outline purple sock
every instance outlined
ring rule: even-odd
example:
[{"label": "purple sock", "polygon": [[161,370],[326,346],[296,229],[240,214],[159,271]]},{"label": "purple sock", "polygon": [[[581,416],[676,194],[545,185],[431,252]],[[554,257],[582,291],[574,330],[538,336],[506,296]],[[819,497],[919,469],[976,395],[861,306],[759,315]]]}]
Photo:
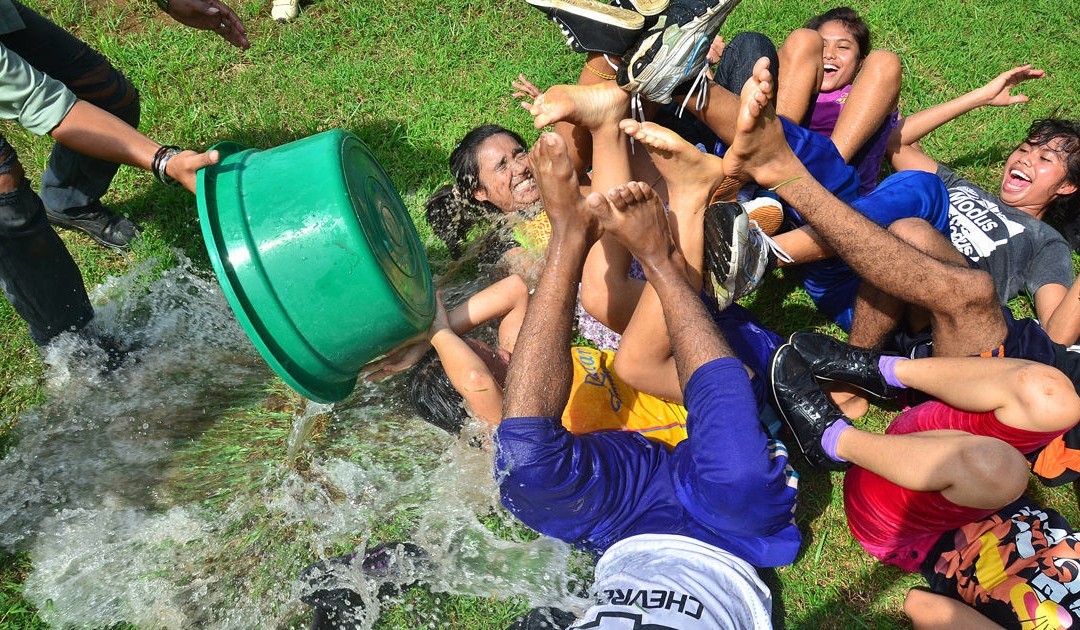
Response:
[{"label": "purple sock", "polygon": [[900,388],[907,388],[907,386],[900,382],[895,375],[895,366],[897,362],[907,360],[906,358],[897,356],[881,356],[878,365],[879,370],[887,384],[893,387]]},{"label": "purple sock", "polygon": [[821,438],[821,444],[825,452],[829,457],[838,462],[846,462],[846,460],[838,456],[836,452],[837,443],[841,434],[852,426],[844,419],[840,419],[835,422],[826,429]]}]

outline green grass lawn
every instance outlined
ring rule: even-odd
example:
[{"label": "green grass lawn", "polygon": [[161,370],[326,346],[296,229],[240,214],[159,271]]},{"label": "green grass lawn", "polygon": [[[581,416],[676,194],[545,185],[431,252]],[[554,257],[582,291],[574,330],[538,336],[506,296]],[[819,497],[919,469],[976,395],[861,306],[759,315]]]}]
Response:
[{"label": "green grass lawn", "polygon": [[[162,142],[201,149],[225,139],[264,149],[335,127],[354,132],[370,146],[406,201],[437,267],[446,263],[445,249],[434,240],[422,217],[422,201],[449,178],[446,156],[464,133],[480,123],[499,123],[535,139],[530,117],[510,98],[510,81],[522,72],[540,86],[575,81],[582,59],[568,51],[556,27],[522,0],[319,0],[306,4],[298,20],[284,26],[269,20],[269,3],[247,0],[232,4],[245,21],[253,47],[243,54],[209,33],[191,31],[158,14],[155,3],[60,0],[47,3],[36,0],[29,3],[106,54],[141,89],[143,132]],[[1022,6],[984,0],[941,0],[937,2],[852,2],[874,29],[875,43],[899,53],[906,69],[900,107],[905,113],[921,109],[982,85],[1000,72],[1026,61],[1048,70],[1048,78],[1023,86],[1032,101],[1028,105],[977,111],[923,141],[926,152],[994,191],[1002,162],[1032,119],[1053,114],[1075,118],[1080,107],[1076,78],[1080,72],[1080,4],[1030,0]],[[921,581],[872,561],[847,534],[841,497],[841,477],[806,470],[802,463],[801,495],[798,518],[807,538],[797,563],[776,571],[773,581],[785,624],[792,628],[881,628],[905,626],[900,604],[905,590]],[[191,196],[155,184],[149,174],[124,167],[104,200],[139,223],[144,232],[131,251],[123,255],[103,250],[82,236],[61,232],[90,287],[151,261],[161,269],[175,263],[179,251],[201,269],[209,269]],[[22,323],[5,302],[0,303],[0,443],[22,412],[43,401],[43,364]],[[503,629],[523,603],[441,595],[414,588],[401,605],[386,613],[379,627],[412,628],[424,623],[446,627]],[[781,334],[810,327],[834,332],[789,278],[776,278],[746,304]],[[811,15],[835,5],[822,2],[744,0],[721,31],[726,37],[750,28],[779,40]],[[43,625],[33,608],[19,594],[31,566],[25,554],[0,557],[0,628],[29,628]],[[263,400],[237,416],[259,419],[258,448],[245,450],[248,466],[279,453],[288,418]],[[50,143],[7,124],[3,128],[36,185],[47,156]],[[1077,524],[1076,499],[1070,492],[1032,489]],[[882,428],[891,413],[877,410],[867,425]],[[383,536],[407,534],[407,524],[389,523]],[[309,185],[302,165],[296,165],[295,186]],[[243,478],[243,468],[226,478]]]}]

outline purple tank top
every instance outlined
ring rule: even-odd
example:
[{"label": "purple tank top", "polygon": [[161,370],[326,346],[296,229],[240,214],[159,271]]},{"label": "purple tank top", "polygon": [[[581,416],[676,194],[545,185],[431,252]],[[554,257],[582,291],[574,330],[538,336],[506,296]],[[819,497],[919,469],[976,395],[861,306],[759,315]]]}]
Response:
[{"label": "purple tank top", "polygon": [[[898,111],[894,111],[865,143],[850,162],[855,167],[859,175],[859,196],[865,195],[876,187],[878,175],[884,155],[889,136],[898,122]],[[842,88],[829,93],[820,93],[812,107],[809,125],[810,129],[827,137],[831,137],[841,111],[853,86],[849,84]]]}]

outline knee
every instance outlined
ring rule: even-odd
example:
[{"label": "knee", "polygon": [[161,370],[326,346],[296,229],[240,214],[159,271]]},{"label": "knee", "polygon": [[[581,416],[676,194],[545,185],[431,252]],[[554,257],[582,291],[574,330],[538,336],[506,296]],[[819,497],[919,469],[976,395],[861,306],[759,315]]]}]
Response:
[{"label": "knee", "polygon": [[771,39],[761,33],[750,31],[745,31],[738,34],[729,41],[725,47],[725,51],[729,50],[751,58],[755,60],[764,56],[771,57],[775,55],[777,51]]},{"label": "knee", "polygon": [[1024,362],[1017,367],[1011,381],[1016,384],[1017,389],[1018,407],[1031,422],[1038,425],[1032,429],[1049,432],[1068,429],[1074,426],[1080,418],[1080,399],[1070,379],[1059,370],[1051,366],[1036,363]]},{"label": "knee", "polygon": [[888,50],[879,49],[871,51],[863,61],[860,70],[860,75],[865,74],[882,82],[883,85],[895,85],[898,93],[902,76],[902,65],[899,56]]},{"label": "knee", "polygon": [[782,64],[791,62],[795,60],[813,60],[820,63],[822,59],[823,39],[816,30],[801,28],[792,32],[785,40],[779,50],[779,56]]},{"label": "knee", "polygon": [[924,249],[919,245],[925,245],[929,231],[936,231],[928,222],[920,218],[910,217],[906,217],[895,221],[888,226],[888,230],[901,240],[919,249]]},{"label": "knee", "polygon": [[996,438],[972,435],[967,438],[955,455],[958,469],[965,479],[965,484],[984,489],[987,493],[985,499],[978,502],[985,504],[972,507],[997,508],[1012,502],[1021,496],[1026,489],[1030,472],[1027,460],[1016,448]]},{"label": "knee", "polygon": [[939,627],[943,623],[953,621],[950,603],[945,597],[919,589],[910,589],[905,597],[903,604],[904,612],[911,621],[915,628],[926,627]]},{"label": "knee", "polygon": [[111,113],[134,127],[138,126],[140,118],[140,96],[136,87],[118,70],[107,61],[103,59],[79,78],[71,82],[67,85],[79,98],[87,101]]}]

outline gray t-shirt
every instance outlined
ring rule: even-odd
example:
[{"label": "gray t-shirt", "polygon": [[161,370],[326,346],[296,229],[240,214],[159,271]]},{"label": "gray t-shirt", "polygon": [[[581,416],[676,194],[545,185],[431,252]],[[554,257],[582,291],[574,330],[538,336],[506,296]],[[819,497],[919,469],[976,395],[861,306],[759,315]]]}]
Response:
[{"label": "gray t-shirt", "polygon": [[940,164],[937,173],[948,189],[950,205],[949,214],[951,241],[956,248],[980,268],[991,275],[1000,301],[1004,304],[1024,290],[1033,297],[1036,291],[1045,284],[1059,284],[1069,288],[1074,280],[1071,252],[1067,241],[1052,227],[1040,220],[1005,204],[998,198]]},{"label": "gray t-shirt", "polygon": [[76,96],[61,83],[42,73],[5,46],[0,43],[0,119],[15,120],[27,130],[39,135],[50,133],[67,115],[76,102]]}]

